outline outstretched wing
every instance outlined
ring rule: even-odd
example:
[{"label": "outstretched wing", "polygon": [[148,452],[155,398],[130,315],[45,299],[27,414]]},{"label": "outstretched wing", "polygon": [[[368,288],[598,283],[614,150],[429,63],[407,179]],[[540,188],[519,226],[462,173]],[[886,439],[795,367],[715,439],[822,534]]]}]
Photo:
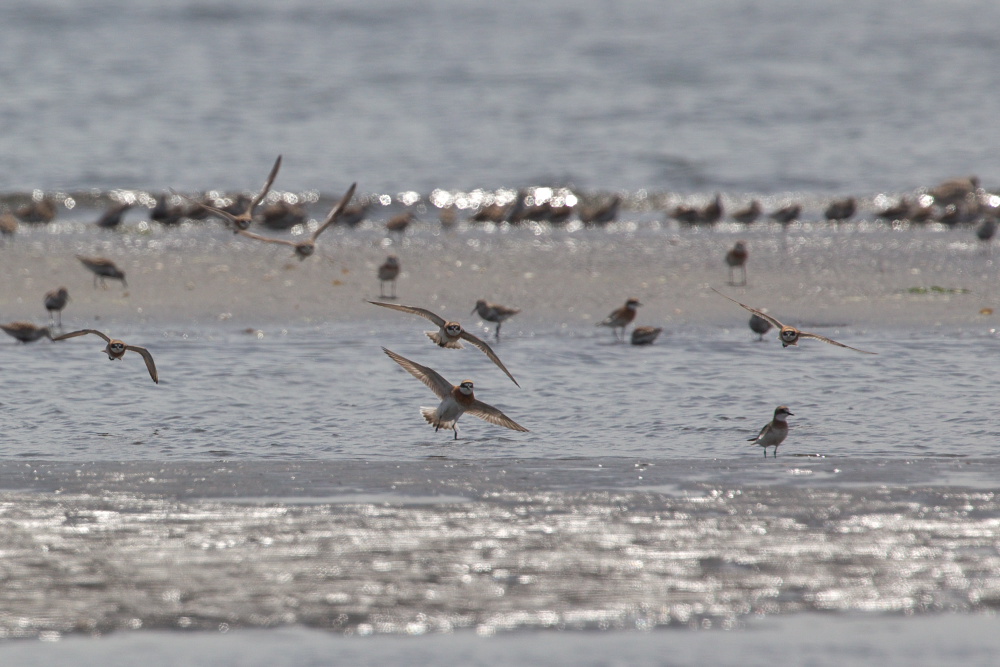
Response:
[{"label": "outstretched wing", "polygon": [[85,329],[63,334],[52,339],[53,341],[57,341],[88,334],[94,334],[99,336],[109,343],[111,340],[109,336],[97,330],[91,329]]},{"label": "outstretched wing", "polygon": [[713,291],[743,308],[748,311],[769,322],[774,326],[778,327],[779,329],[785,327],[782,323],[773,317],[762,311],[748,306],[731,298],[715,289],[716,288],[711,288]]},{"label": "outstretched wing", "polygon": [[876,354],[878,353],[863,350],[849,346],[821,335],[802,331],[799,331],[800,338],[812,338],[837,346],[849,349],[866,354]]},{"label": "outstretched wing", "polygon": [[429,387],[439,398],[443,399],[450,395],[453,388],[443,377],[434,370],[416,363],[391,351],[382,346],[384,352],[412,375]]},{"label": "outstretched wing", "polygon": [[325,229],[336,222],[343,213],[354,194],[356,187],[356,183],[353,183],[345,194],[329,213],[327,217],[317,230],[311,235],[314,242]]},{"label": "outstretched wing", "polygon": [[154,382],[158,384],[158,375],[152,356],[146,348],[130,345],[125,345],[126,349],[140,354],[143,358],[150,375]]},{"label": "outstretched wing", "polygon": [[368,301],[368,303],[412,314],[418,315],[427,319],[436,325],[442,327],[446,324],[446,320],[428,310],[421,308],[399,304],[394,304],[382,302]]},{"label": "outstretched wing", "polygon": [[495,425],[502,426],[512,430],[523,432],[528,432],[528,429],[518,424],[508,417],[501,411],[489,405],[482,402],[476,399],[466,408],[466,412]]},{"label": "outstretched wing", "polygon": [[230,222],[236,225],[239,221],[237,217],[228,212],[211,205],[177,192],[171,189],[173,194],[181,197],[194,205],[202,207],[214,215]]},{"label": "outstretched wing", "polygon": [[519,387],[519,384],[487,343],[474,335],[463,329],[460,338],[470,342],[486,354],[490,360],[494,363]]},{"label": "outstretched wing", "polygon": [[257,194],[251,202],[247,210],[250,215],[268,193],[275,179],[281,164],[282,157],[280,154],[276,160],[262,190]]},{"label": "outstretched wing", "polygon": [[298,246],[295,242],[290,240],[267,237],[241,229],[237,229],[238,234],[257,240],[268,243],[280,244],[294,247]]}]

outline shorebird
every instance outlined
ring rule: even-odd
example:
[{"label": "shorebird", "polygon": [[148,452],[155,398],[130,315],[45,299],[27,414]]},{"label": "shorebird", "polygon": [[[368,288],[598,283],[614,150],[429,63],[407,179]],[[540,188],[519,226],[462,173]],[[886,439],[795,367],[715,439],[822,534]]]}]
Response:
[{"label": "shorebird", "polygon": [[306,209],[298,203],[290,203],[281,198],[276,202],[267,206],[262,210],[261,219],[261,225],[273,230],[288,230],[296,225],[305,223],[307,219]]},{"label": "shorebird", "polygon": [[[400,264],[398,258],[394,255],[389,255],[384,262],[378,269],[377,275],[380,282],[380,298],[396,298],[396,281],[400,272]],[[384,295],[386,281],[391,283],[392,291],[391,295]]]},{"label": "shorebird", "polygon": [[[737,241],[732,249],[728,250],[725,256],[725,261],[729,268],[729,285],[740,285],[745,286],[747,281],[746,264],[748,257],[748,252],[744,241]],[[740,269],[742,279],[740,283],[736,283],[734,277],[734,269]]]},{"label": "shorebird", "polygon": [[704,224],[712,225],[716,223],[722,218],[724,209],[723,207],[721,195],[717,193],[712,201],[703,208],[700,212],[700,221]]},{"label": "shorebird", "polygon": [[973,175],[968,177],[949,179],[930,189],[928,193],[933,197],[935,203],[941,206],[946,206],[952,204],[958,204],[966,200],[969,195],[975,193],[979,187],[979,178]]},{"label": "shorebird", "polygon": [[117,228],[123,220],[125,213],[132,208],[135,204],[127,203],[123,203],[114,205],[105,211],[95,223],[98,227],[105,228]]},{"label": "shorebird", "polygon": [[649,345],[653,343],[662,331],[661,327],[642,326],[634,327],[631,337],[631,344],[636,346]]},{"label": "shorebird", "polygon": [[771,322],[755,314],[751,314],[748,324],[750,329],[759,336],[758,342],[763,342],[763,337],[772,327]]},{"label": "shorebird", "polygon": [[846,220],[855,215],[857,209],[856,200],[853,196],[847,198],[830,202],[824,212],[825,219],[832,222],[841,222]]},{"label": "shorebird", "polygon": [[997,230],[997,222],[992,218],[985,218],[976,229],[976,235],[979,240],[985,243],[989,243],[995,235]]},{"label": "shorebird", "polygon": [[[624,342],[624,332],[627,325],[633,321],[636,315],[637,308],[642,305],[636,298],[629,298],[623,306],[613,311],[603,320],[597,323],[596,326],[606,326],[611,327],[615,335],[620,341]],[[621,329],[621,336],[618,335],[617,329]]]},{"label": "shorebird", "polygon": [[411,223],[416,219],[413,213],[408,211],[392,217],[387,221],[385,225],[387,232],[392,233],[396,233],[402,236]]},{"label": "shorebird", "polygon": [[503,321],[521,312],[520,308],[509,307],[489,302],[483,299],[478,299],[471,313],[477,313],[483,320],[496,323],[495,337],[499,341],[499,332]]},{"label": "shorebird", "polygon": [[[171,204],[166,194],[162,194],[157,197],[156,202],[149,215],[151,220],[166,225],[174,225],[180,223],[185,216],[183,207],[178,204]],[[204,211],[199,203],[197,206],[198,210]]]},{"label": "shorebird", "polygon": [[602,205],[597,206],[591,209],[585,209],[580,211],[579,216],[583,223],[589,225],[604,225],[615,221],[617,217],[622,199],[621,195],[614,195],[610,201]]},{"label": "shorebird", "polygon": [[12,213],[6,212],[0,215],[0,234],[5,239],[12,236],[17,232],[19,225],[17,218]]},{"label": "shorebird", "polygon": [[487,343],[464,329],[459,322],[446,320],[432,312],[422,308],[398,304],[394,304],[372,301],[367,301],[371,304],[423,317],[439,327],[439,331],[426,331],[425,334],[439,347],[451,349],[460,349],[464,348],[462,341],[466,341],[477,347],[511,379],[516,385],[520,386],[512,375]]},{"label": "shorebird", "polygon": [[0,325],[0,329],[22,343],[30,343],[45,337],[52,339],[51,333],[49,327],[40,327],[28,322],[18,321]]},{"label": "shorebird", "polygon": [[762,208],[758,200],[753,200],[745,207],[731,214],[733,219],[744,224],[751,224],[758,219],[762,212]]},{"label": "shorebird", "polygon": [[777,448],[787,437],[788,431],[787,416],[794,416],[787,406],[778,406],[775,410],[773,419],[761,429],[759,433],[756,437],[748,439],[749,442],[753,442],[764,449],[764,457],[766,458],[767,447],[774,447],[774,456],[776,459]]},{"label": "shorebird", "polygon": [[41,199],[33,200],[29,203],[19,208],[15,212],[15,216],[22,221],[28,223],[47,223],[54,219],[56,212],[56,206],[54,200],[49,197],[42,197]]},{"label": "shorebird", "polygon": [[56,321],[53,313],[58,314],[58,322],[55,326],[62,327],[61,320],[61,312],[65,307],[69,300],[68,290],[64,287],[59,287],[58,289],[47,292],[44,297],[44,304],[50,316],[50,325]]},{"label": "shorebird", "polygon": [[779,329],[779,339],[782,343],[782,347],[797,346],[799,338],[813,338],[833,345],[842,347],[866,354],[876,354],[878,353],[861,350],[836,341],[821,335],[803,331],[791,326],[783,324],[778,320],[762,311],[750,307],[731,298],[712,288],[716,293],[733,302],[750,312],[766,320]]},{"label": "shorebird", "polygon": [[122,341],[117,339],[113,339],[98,330],[90,329],[86,329],[68,333],[53,338],[54,342],[88,334],[93,334],[101,337],[108,343],[104,351],[108,356],[109,360],[121,360],[126,351],[132,351],[140,354],[143,358],[148,371],[154,382],[158,384],[158,374],[152,357],[147,349],[139,346],[128,345]]},{"label": "shorebird", "polygon": [[475,399],[472,380],[464,380],[458,385],[452,385],[434,370],[411,361],[383,347],[383,352],[408,372],[426,385],[442,400],[438,408],[420,407],[421,414],[428,423],[435,427],[435,432],[443,428],[454,430],[454,439],[458,439],[457,420],[466,412],[493,424],[517,431],[525,432],[529,431],[515,422],[498,409]]},{"label": "shorebird", "polygon": [[197,201],[184,195],[180,196],[221,218],[236,232],[248,229],[252,222],[254,211],[270,190],[281,164],[282,158],[280,154],[276,160],[261,191],[250,201],[242,212],[237,214]]},{"label": "shorebird", "polygon": [[111,260],[100,257],[88,257],[76,255],[77,259],[87,268],[94,273],[94,286],[96,290],[98,279],[103,288],[107,290],[106,279],[108,278],[120,280],[123,286],[127,288],[127,283],[125,277],[125,273],[118,268]]},{"label": "shorebird", "polygon": [[769,217],[774,220],[786,226],[799,218],[801,211],[801,205],[793,203],[794,204],[789,204],[771,213]]},{"label": "shorebird", "polygon": [[305,259],[314,253],[317,239],[328,227],[337,222],[354,193],[356,188],[355,182],[340,200],[331,210],[324,221],[308,239],[301,241],[295,241],[266,237],[240,229],[238,233],[244,236],[264,242],[291,246],[300,261]]}]

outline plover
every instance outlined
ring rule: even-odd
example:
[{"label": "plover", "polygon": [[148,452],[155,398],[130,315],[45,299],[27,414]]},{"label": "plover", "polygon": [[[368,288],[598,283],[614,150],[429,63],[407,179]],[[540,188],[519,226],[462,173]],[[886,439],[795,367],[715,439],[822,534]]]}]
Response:
[{"label": "plover", "polygon": [[766,458],[767,447],[774,447],[774,456],[776,459],[777,448],[787,437],[788,431],[787,416],[794,416],[787,406],[779,406],[775,409],[773,419],[760,430],[758,436],[748,439],[749,442],[753,442],[764,449],[764,457]]},{"label": "plover", "polygon": [[[47,292],[44,297],[44,305],[50,316],[50,324],[54,323],[60,328],[62,327],[61,322],[61,312],[65,307],[69,300],[68,290],[64,287],[59,287],[58,289]],[[58,322],[56,322],[53,313],[58,314]]]},{"label": "plover", "polygon": [[716,293],[733,302],[750,312],[766,320],[779,329],[779,340],[781,340],[783,347],[796,346],[799,338],[813,338],[833,345],[842,347],[866,354],[876,354],[878,353],[861,350],[836,341],[827,337],[812,333],[799,330],[797,328],[783,324],[773,317],[760,310],[754,309],[731,298],[712,288]]},{"label": "plover", "polygon": [[108,356],[109,360],[121,360],[126,351],[132,351],[141,355],[149,373],[154,382],[158,384],[158,374],[152,357],[147,349],[139,346],[128,345],[122,341],[117,339],[113,339],[98,330],[90,329],[86,329],[68,333],[53,338],[54,342],[88,334],[93,334],[101,337],[108,343],[104,351]]},{"label": "plover", "polygon": [[111,260],[101,257],[88,257],[76,255],[77,259],[88,269],[94,273],[94,284],[95,290],[99,279],[103,288],[107,290],[106,279],[108,278],[120,280],[123,286],[127,288],[127,283],[125,277],[125,273],[118,268]]},{"label": "plover", "polygon": [[[179,224],[185,215],[183,207],[170,201],[165,193],[158,195],[155,204],[149,214],[151,220],[168,226]],[[196,209],[204,211],[199,202]]]},{"label": "plover", "polygon": [[752,200],[747,206],[733,213],[732,218],[738,222],[745,224],[752,224],[758,219],[762,212],[762,208],[758,200]]},{"label": "plover", "polygon": [[930,189],[928,194],[934,198],[934,202],[941,206],[946,206],[952,204],[958,204],[966,200],[967,197],[977,191],[979,187],[979,178],[973,175],[968,177],[949,179]]},{"label": "plover", "polygon": [[340,200],[331,210],[324,221],[308,239],[301,241],[295,241],[266,237],[240,229],[238,233],[249,238],[264,242],[285,245],[292,247],[297,257],[302,260],[314,254],[317,239],[328,227],[337,222],[354,193],[356,188],[355,182]]},{"label": "plover", "polygon": [[0,329],[22,343],[30,343],[45,337],[52,339],[51,333],[49,327],[41,327],[28,322],[19,321],[0,325]]},{"label": "plover", "polygon": [[8,212],[0,213],[0,234],[5,239],[14,235],[17,231],[19,227],[19,223],[16,217],[12,214]]},{"label": "plover", "polygon": [[618,215],[622,199],[621,195],[614,195],[610,201],[604,204],[595,207],[591,209],[584,209],[580,210],[579,215],[581,222],[588,225],[605,225],[615,221]]},{"label": "plover", "polygon": [[279,155],[274,164],[261,191],[250,201],[241,213],[235,214],[227,211],[193,199],[184,195],[182,197],[221,218],[226,222],[227,226],[231,226],[234,232],[248,229],[252,222],[254,211],[270,190],[281,164],[283,156]]},{"label": "plover", "polygon": [[478,313],[479,317],[486,321],[496,323],[495,337],[499,341],[499,332],[503,321],[521,312],[520,308],[509,307],[479,299],[471,313]]},{"label": "plover", "polygon": [[[734,246],[725,254],[725,261],[729,269],[729,284],[745,286],[747,281],[746,268],[746,264],[748,257],[748,252],[744,241],[737,241]],[[734,277],[734,270],[738,268],[741,273],[741,283],[736,283]]]},{"label": "plover", "polygon": [[832,222],[842,222],[854,216],[857,209],[856,199],[852,197],[847,198],[830,202],[824,212],[825,219]]},{"label": "plover", "polygon": [[425,334],[439,347],[451,349],[463,349],[462,340],[467,341],[478,348],[519,387],[519,385],[512,375],[487,343],[465,330],[459,322],[446,320],[426,309],[399,304],[394,304],[372,301],[367,301],[371,304],[423,317],[439,327],[439,331],[426,331]]},{"label": "plover", "polygon": [[636,326],[631,335],[631,344],[636,346],[649,345],[653,343],[662,331],[661,327],[641,326]]},{"label": "plover", "polygon": [[[389,255],[384,262],[378,269],[377,275],[380,282],[380,298],[396,298],[396,281],[399,275],[401,267],[397,256],[393,255]],[[391,283],[392,292],[391,295],[385,295],[385,283]]]},{"label": "plover", "polygon": [[801,213],[801,204],[793,203],[785,206],[771,213],[769,217],[774,220],[784,225],[788,225],[798,219]]},{"label": "plover", "polygon": [[475,399],[472,380],[464,380],[458,385],[452,385],[434,370],[411,361],[383,347],[383,352],[408,372],[426,385],[442,400],[438,408],[420,407],[421,414],[428,423],[435,427],[435,432],[443,428],[454,430],[454,439],[458,439],[457,421],[461,415],[467,412],[490,423],[517,431],[525,432],[529,431],[515,422],[498,409]]},{"label": "plover", "polygon": [[763,341],[763,337],[772,327],[771,322],[755,314],[751,314],[748,324],[750,329],[759,336],[758,341]]},{"label": "plover", "polygon": [[125,213],[132,208],[135,204],[127,203],[122,203],[111,206],[103,213],[95,223],[98,227],[105,228],[116,228],[120,225],[124,218]]},{"label": "plover", "polygon": [[45,196],[38,199],[34,199],[29,203],[17,209],[14,214],[19,219],[23,222],[30,223],[49,223],[56,217],[56,205],[54,200],[50,197]]},{"label": "plover", "polygon": [[392,217],[387,221],[385,225],[387,232],[392,233],[396,233],[402,236],[411,223],[416,219],[413,213],[408,211]]},{"label": "plover", "polygon": [[[606,326],[611,327],[616,337],[624,343],[624,332],[627,325],[633,321],[636,315],[637,308],[642,305],[637,298],[629,298],[623,306],[613,311],[603,320],[597,323],[596,326]],[[621,329],[620,336],[617,330]]]}]

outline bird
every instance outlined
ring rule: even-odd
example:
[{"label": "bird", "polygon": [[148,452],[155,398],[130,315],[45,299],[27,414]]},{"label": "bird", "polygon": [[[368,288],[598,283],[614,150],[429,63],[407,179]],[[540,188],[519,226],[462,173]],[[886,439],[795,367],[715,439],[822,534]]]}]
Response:
[{"label": "bird", "polygon": [[278,230],[288,230],[296,225],[305,223],[307,219],[307,211],[301,204],[293,203],[281,199],[276,202],[265,207],[261,214],[261,224],[269,229]]},{"label": "bird", "polygon": [[[165,225],[174,225],[180,223],[185,216],[184,209],[178,204],[172,204],[168,199],[167,194],[162,194],[157,197],[155,204],[150,212],[150,219]],[[199,202],[196,207],[200,211],[204,211]]]},{"label": "bird", "polygon": [[253,219],[254,211],[270,190],[281,164],[283,156],[279,155],[274,164],[261,191],[250,201],[241,213],[233,213],[193,199],[184,195],[182,197],[221,218],[236,232],[248,229]]},{"label": "bird", "polygon": [[397,233],[402,236],[411,223],[416,219],[413,213],[408,211],[392,217],[385,224],[386,230],[390,233]]},{"label": "bird", "polygon": [[631,344],[636,346],[649,345],[653,343],[662,331],[661,327],[642,326],[638,326],[633,329],[631,337]]},{"label": "bird", "polygon": [[94,273],[94,286],[96,290],[98,279],[99,279],[103,288],[107,289],[106,278],[116,279],[121,281],[123,286],[127,288],[127,283],[125,277],[125,273],[118,268],[111,260],[100,257],[88,257],[76,255],[77,259],[81,261],[85,267]]},{"label": "bird", "polygon": [[762,208],[758,200],[754,199],[747,206],[733,213],[732,218],[738,222],[745,224],[751,224],[757,220],[762,212]]},{"label": "bird", "polygon": [[[597,323],[596,326],[606,326],[611,327],[614,333],[619,340],[624,341],[624,331],[628,324],[634,320],[637,308],[642,305],[637,298],[629,298],[623,306],[613,311],[603,320]],[[621,334],[619,338],[617,329],[621,329]]]},{"label": "bird", "polygon": [[19,321],[0,325],[0,329],[22,343],[30,343],[45,337],[52,339],[51,333],[49,327],[41,327],[28,322]]},{"label": "bird", "polygon": [[520,308],[509,307],[479,299],[470,313],[477,313],[483,320],[497,323],[495,334],[496,339],[499,340],[499,332],[503,321],[521,312]]},{"label": "bird", "polygon": [[95,329],[84,329],[57,336],[52,340],[59,341],[88,334],[93,334],[101,337],[108,343],[104,351],[108,356],[109,360],[121,360],[126,351],[132,351],[140,354],[143,358],[148,371],[153,381],[158,384],[158,374],[151,354],[146,348],[137,346],[129,345],[120,340],[111,338],[105,334]]},{"label": "bird", "polygon": [[590,209],[580,210],[579,217],[583,223],[589,225],[605,225],[616,220],[622,200],[622,196],[615,194],[609,202]]},{"label": "bird", "polygon": [[371,304],[423,317],[439,327],[439,331],[429,331],[425,332],[429,339],[440,347],[450,349],[460,349],[464,347],[461,341],[467,341],[478,348],[519,387],[518,383],[493,350],[487,343],[464,329],[459,322],[446,320],[427,309],[399,304],[393,304],[374,301],[367,301]]},{"label": "bird", "polygon": [[933,197],[935,203],[941,206],[946,206],[952,204],[958,204],[962,202],[970,195],[976,192],[979,187],[979,178],[973,175],[973,176],[950,179],[943,182],[929,190],[928,194]]},{"label": "bird", "polygon": [[834,222],[841,222],[846,220],[855,215],[857,208],[856,200],[853,196],[844,199],[831,201],[823,213],[826,220]]},{"label": "bird", "polygon": [[[751,314],[748,324],[751,330],[759,336],[758,342],[763,342],[763,337],[772,327],[771,322],[756,314]],[[763,309],[762,312],[766,312]]]},{"label": "bird", "polygon": [[995,235],[997,230],[997,221],[991,218],[986,218],[980,223],[975,232],[978,239],[986,244],[991,241]]},{"label": "bird", "polygon": [[461,415],[467,412],[490,423],[520,432],[528,432],[528,429],[518,424],[496,408],[476,399],[474,395],[474,386],[472,380],[464,380],[458,385],[452,385],[434,370],[411,361],[383,347],[382,349],[386,354],[408,372],[426,385],[442,400],[437,408],[421,407],[421,414],[428,423],[435,427],[435,432],[443,428],[454,430],[454,440],[458,439],[457,421]]},{"label": "bird", "polygon": [[55,326],[62,327],[61,320],[61,312],[65,307],[69,300],[68,290],[64,287],[59,287],[58,289],[47,292],[44,297],[44,304],[50,316],[50,323],[56,322],[53,313],[58,313],[58,322]]},{"label": "bird", "polygon": [[56,206],[53,199],[47,196],[36,200],[34,199],[29,203],[19,208],[15,212],[15,216],[22,221],[28,223],[48,223],[52,221],[56,214]]},{"label": "bird", "polygon": [[801,205],[793,203],[778,209],[770,214],[770,218],[784,225],[786,225],[798,219],[801,212]]},{"label": "bird", "polygon": [[764,457],[766,458],[767,447],[774,447],[774,456],[776,459],[777,448],[787,437],[788,431],[787,416],[794,416],[787,406],[782,405],[777,407],[774,412],[774,416],[772,420],[762,428],[757,436],[747,440],[753,442],[764,449]]},{"label": "bird", "polygon": [[703,208],[700,212],[700,220],[703,224],[714,225],[722,218],[724,210],[721,195],[717,193],[712,201]]},{"label": "bird", "polygon": [[837,346],[842,347],[866,354],[876,354],[878,353],[861,350],[844,344],[818,334],[802,331],[791,326],[783,324],[773,317],[767,314],[763,311],[752,308],[733,299],[712,288],[716,293],[733,302],[750,312],[766,320],[779,329],[779,337],[783,347],[796,346],[800,338],[812,338]]},{"label": "bird", "polygon": [[[393,255],[388,255],[384,263],[378,269],[377,275],[380,282],[380,298],[396,298],[396,281],[400,272],[400,263],[397,256]],[[392,295],[388,296],[384,294],[385,282],[391,283],[392,289]]]},{"label": "bird", "polygon": [[314,254],[317,239],[328,227],[337,222],[354,193],[356,188],[355,182],[340,200],[331,210],[324,221],[308,239],[301,241],[296,241],[266,237],[241,229],[236,231],[241,235],[264,242],[292,246],[296,255],[301,261]]},{"label": "bird", "polygon": [[3,214],[0,214],[0,234],[5,239],[14,235],[17,231],[19,227],[18,219],[12,214],[8,212],[4,212]]},{"label": "bird", "polygon": [[[737,241],[734,246],[725,254],[725,261],[729,268],[729,284],[745,286],[747,282],[746,265],[748,257],[748,252],[744,241]],[[740,269],[742,279],[740,283],[736,283],[734,279],[734,269]]]},{"label": "bird", "polygon": [[113,206],[106,210],[95,223],[98,227],[105,228],[117,228],[121,223],[126,212],[132,208],[135,204],[127,203],[121,203]]}]

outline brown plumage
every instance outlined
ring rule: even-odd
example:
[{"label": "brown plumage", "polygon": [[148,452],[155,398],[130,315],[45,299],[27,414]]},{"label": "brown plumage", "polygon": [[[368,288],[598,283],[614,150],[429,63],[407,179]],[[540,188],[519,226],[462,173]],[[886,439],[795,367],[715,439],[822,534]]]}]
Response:
[{"label": "brown plumage", "polygon": [[[744,241],[737,241],[734,246],[725,254],[725,261],[729,269],[729,285],[741,285],[745,286],[747,281],[746,264],[748,257],[748,252]],[[734,279],[734,270],[738,268],[741,273],[741,283],[736,283]]]},{"label": "brown plumage", "polygon": [[123,286],[127,288],[127,283],[125,277],[125,273],[116,266],[111,260],[101,257],[88,257],[76,255],[77,259],[88,269],[94,273],[94,284],[95,290],[99,279],[101,284],[102,288],[107,289],[106,278],[116,279],[121,281]]},{"label": "brown plumage", "polygon": [[61,328],[61,312],[65,307],[69,300],[68,290],[64,287],[59,287],[58,289],[47,292],[44,297],[44,305],[50,316],[50,323],[54,322],[53,312],[58,315],[58,321],[55,325]]},{"label": "brown plumage", "polygon": [[30,343],[45,337],[52,339],[51,333],[49,327],[40,327],[29,322],[18,321],[0,325],[2,330],[22,343]]},{"label": "brown plumage", "polygon": [[241,212],[235,213],[203,203],[182,195],[182,197],[208,211],[220,218],[235,232],[248,229],[252,222],[255,209],[267,195],[281,166],[282,158],[279,154],[261,190],[246,206]]},{"label": "brown plumage", "polygon": [[[389,255],[384,262],[378,269],[377,275],[380,282],[380,298],[396,298],[396,281],[402,268],[398,259],[395,255]],[[385,283],[391,283],[392,290],[392,295],[385,295]]]},{"label": "brown plumage", "polygon": [[[613,311],[603,320],[597,323],[596,326],[606,326],[611,327],[616,337],[624,343],[624,333],[626,326],[635,319],[637,308],[642,305],[637,298],[629,298],[623,306]],[[618,334],[618,329],[621,329],[621,335]]]},{"label": "brown plumage", "polygon": [[108,356],[109,360],[121,360],[126,351],[132,351],[138,353],[143,359],[150,375],[154,382],[158,384],[158,374],[152,356],[146,348],[126,344],[120,340],[111,338],[105,334],[95,329],[84,329],[61,335],[52,340],[59,341],[88,334],[93,334],[98,336],[105,340],[107,344],[104,351]]}]

